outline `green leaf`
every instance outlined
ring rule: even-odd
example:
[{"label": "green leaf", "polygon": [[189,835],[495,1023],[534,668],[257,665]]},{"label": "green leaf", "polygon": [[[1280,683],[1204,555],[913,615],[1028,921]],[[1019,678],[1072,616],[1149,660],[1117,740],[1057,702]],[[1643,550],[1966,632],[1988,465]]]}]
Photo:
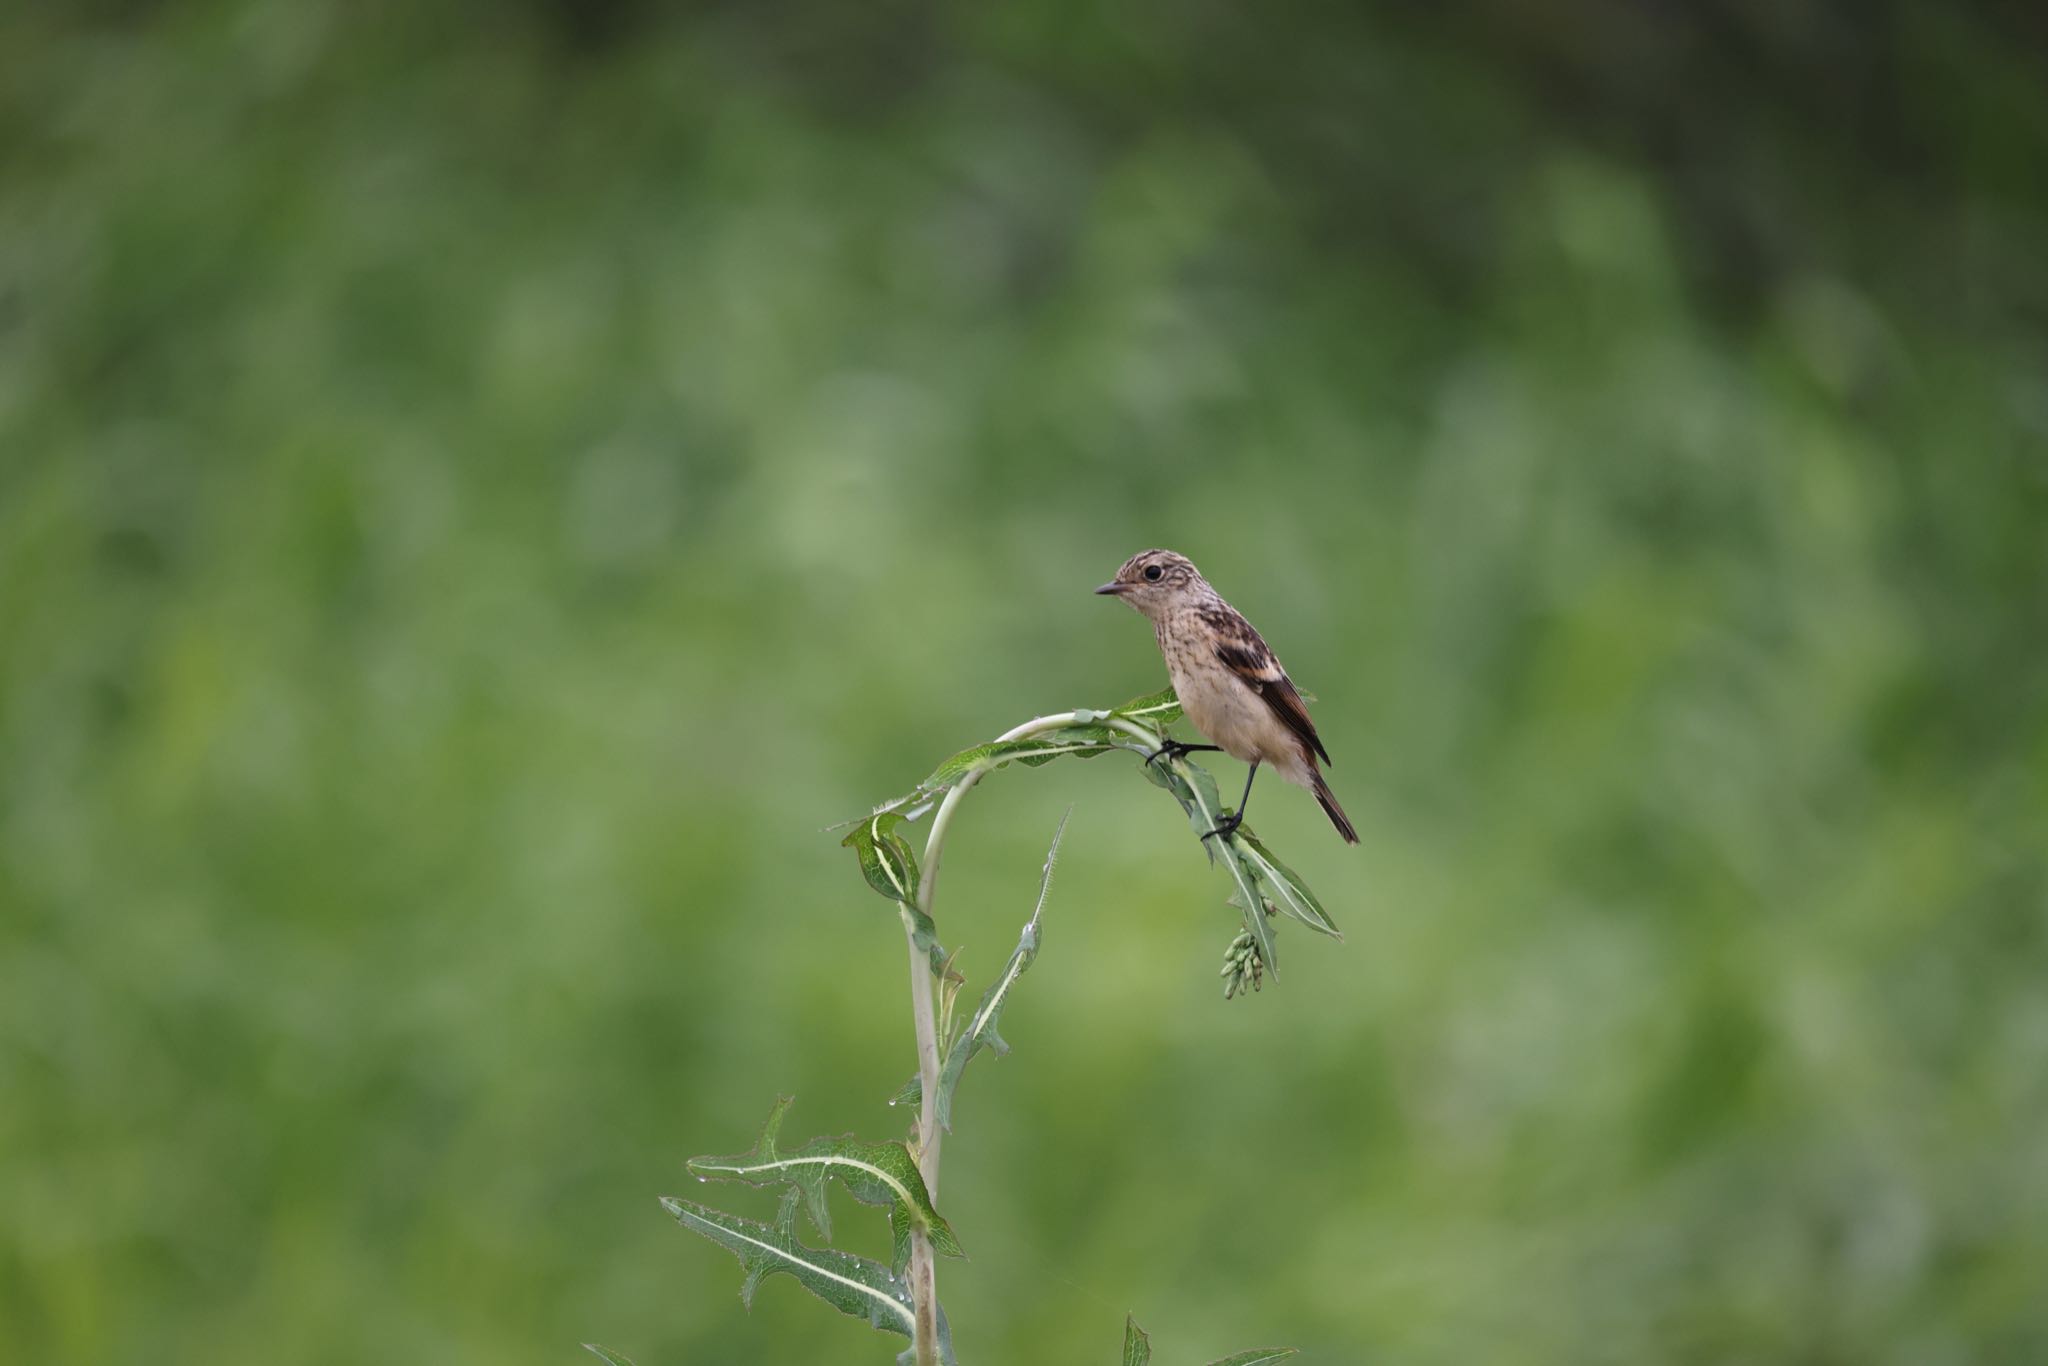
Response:
[{"label": "green leaf", "polygon": [[[1150,1366],[1151,1350],[1148,1335],[1137,1325],[1133,1316],[1127,1315],[1122,1366]],[[1261,1348],[1243,1352],[1211,1362],[1207,1366],[1263,1366],[1297,1355],[1298,1348]]]},{"label": "green leaf", "polygon": [[899,910],[914,943],[927,954],[933,975],[940,982],[942,994],[948,997],[964,980],[952,965],[952,957],[938,941],[934,920],[912,901],[899,902]]},{"label": "green leaf", "polygon": [[1263,886],[1270,891],[1272,902],[1278,910],[1319,932],[1341,940],[1343,936],[1303,880],[1290,868],[1278,861],[1247,827],[1241,827],[1236,833],[1236,842]]},{"label": "green leaf", "polygon": [[777,1145],[780,1127],[793,1098],[779,1097],[752,1151],[731,1156],[690,1158],[687,1169],[701,1179],[735,1181],[758,1187],[787,1185],[801,1195],[812,1222],[827,1242],[833,1237],[825,1188],[829,1180],[838,1180],[855,1199],[871,1206],[888,1206],[898,1254],[895,1269],[899,1274],[906,1261],[911,1229],[920,1227],[928,1233],[935,1251],[954,1258],[964,1255],[948,1223],[936,1212],[915,1162],[902,1142],[860,1143],[846,1137],[818,1137],[793,1152],[780,1152]]},{"label": "green leaf", "polygon": [[1192,814],[1194,798],[1185,780],[1171,761],[1161,761],[1141,763],[1140,771],[1149,781],[1173,794],[1183,807]]},{"label": "green leaf", "polygon": [[1222,860],[1238,886],[1244,923],[1252,935],[1266,969],[1277,980],[1279,971],[1271,921],[1265,911],[1266,901],[1259,889],[1257,877],[1246,865],[1246,861],[1239,856],[1231,837],[1219,836],[1216,842],[1230,845],[1229,856]]},{"label": "green leaf", "polygon": [[615,1353],[600,1345],[591,1343],[583,1343],[584,1349],[596,1356],[611,1366],[634,1366],[633,1362],[628,1358],[620,1354]]},{"label": "green leaf", "polygon": [[1016,760],[1035,767],[1068,753],[1090,758],[1113,748],[1124,735],[1113,728],[1096,724],[1074,724],[1015,740],[990,742],[961,751],[945,760],[920,786],[919,792],[943,791],[977,769],[994,769]]},{"label": "green leaf", "polygon": [[[1277,979],[1279,972],[1270,921],[1263,911],[1264,902],[1255,868],[1243,857],[1239,839],[1247,831],[1241,824],[1237,831],[1203,839],[1205,849],[1213,844],[1221,848],[1220,860],[1236,884],[1246,928],[1253,936],[1266,969]],[[1223,811],[1213,778],[1201,767],[1182,760],[1175,765],[1189,776],[1193,802],[1190,812],[1191,824],[1202,836],[1218,827]],[[1216,850],[1211,850],[1212,859],[1220,857]]]},{"label": "green leaf", "polygon": [[914,904],[918,879],[918,866],[911,846],[893,829],[905,819],[898,811],[881,811],[865,819],[842,840],[842,846],[856,849],[866,881],[881,895],[906,904]]},{"label": "green leaf", "polygon": [[[1250,835],[1249,827],[1241,825],[1235,833],[1202,839],[1203,848],[1212,862],[1221,861],[1237,887],[1236,900],[1244,911],[1245,926],[1257,945],[1266,970],[1278,976],[1272,928],[1266,916],[1255,911],[1264,904],[1259,885],[1258,864],[1248,861],[1238,841]],[[1182,758],[1142,765],[1142,770],[1149,780],[1172,793],[1187,812],[1191,827],[1200,837],[1217,828],[1223,809],[1215,780],[1204,768]]]},{"label": "green leaf", "polygon": [[1151,1351],[1148,1335],[1135,1323],[1134,1317],[1127,1314],[1122,1366],[1149,1366]]},{"label": "green leaf", "polygon": [[740,1259],[745,1273],[741,1296],[748,1308],[762,1280],[784,1273],[831,1306],[878,1329],[913,1337],[915,1318],[908,1284],[884,1265],[840,1250],[807,1248],[795,1238],[793,1229],[797,1191],[786,1194],[775,1225],[769,1225],[672,1197],[662,1197],[662,1205],[687,1228],[726,1248]]},{"label": "green leaf", "polygon": [[1183,711],[1174,689],[1170,686],[1162,691],[1131,700],[1113,709],[1110,714],[1161,729],[1182,717]]},{"label": "green leaf", "polygon": [[1020,739],[993,741],[965,749],[943,761],[916,789],[877,807],[871,814],[835,825],[832,829],[850,828],[881,817],[913,820],[928,811],[937,799],[971,773],[990,770],[1015,761],[1034,767],[1066,754],[1087,758],[1115,749],[1137,749],[1143,739],[1107,722],[1114,720],[1134,724],[1163,740],[1165,727],[1182,714],[1177,699],[1170,688],[1107,710],[1075,708],[1069,724]]},{"label": "green leaf", "polygon": [[1194,806],[1189,815],[1199,834],[1214,828],[1223,809],[1218,788],[1212,775],[1202,766],[1186,759],[1166,761],[1183,777],[1189,788]]},{"label": "green leaf", "polygon": [[[1046,903],[1059,847],[1071,812],[1070,806],[1055,832],[1041,873],[1041,882],[1034,909],[1005,968],[984,994],[947,1049],[940,1073],[935,1115],[941,1127],[949,1132],[952,1099],[968,1062],[985,1047],[1000,1057],[1006,1055],[1010,1048],[997,1031],[1000,1013],[1017,981],[1035,960],[1041,937],[1042,912]],[[922,1096],[921,1079],[914,1077],[891,1103],[920,1103]]]}]

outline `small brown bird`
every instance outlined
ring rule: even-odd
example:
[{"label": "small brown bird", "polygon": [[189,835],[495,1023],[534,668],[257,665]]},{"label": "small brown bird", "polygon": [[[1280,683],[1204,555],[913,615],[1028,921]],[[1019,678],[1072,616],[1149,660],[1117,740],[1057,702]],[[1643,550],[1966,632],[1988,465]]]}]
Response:
[{"label": "small brown bird", "polygon": [[1252,765],[1237,812],[1222,819],[1213,834],[1230,834],[1239,826],[1260,763],[1270,763],[1289,781],[1312,792],[1345,842],[1358,843],[1358,836],[1321,774],[1316,758],[1330,762],[1300,694],[1269,647],[1248,621],[1220,597],[1187,558],[1166,549],[1151,549],[1131,557],[1097,593],[1118,596],[1150,620],[1186,717],[1213,745],[1186,745],[1169,740],[1161,752],[1176,755],[1198,750],[1220,750]]}]

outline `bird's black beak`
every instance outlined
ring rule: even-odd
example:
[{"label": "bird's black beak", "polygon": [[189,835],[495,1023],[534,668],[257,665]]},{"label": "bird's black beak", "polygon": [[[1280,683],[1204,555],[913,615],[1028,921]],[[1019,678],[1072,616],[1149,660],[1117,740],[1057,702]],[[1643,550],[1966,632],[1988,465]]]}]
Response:
[{"label": "bird's black beak", "polygon": [[1124,585],[1114,581],[1100,586],[1093,591],[1098,595],[1115,595],[1120,596],[1125,590]]}]

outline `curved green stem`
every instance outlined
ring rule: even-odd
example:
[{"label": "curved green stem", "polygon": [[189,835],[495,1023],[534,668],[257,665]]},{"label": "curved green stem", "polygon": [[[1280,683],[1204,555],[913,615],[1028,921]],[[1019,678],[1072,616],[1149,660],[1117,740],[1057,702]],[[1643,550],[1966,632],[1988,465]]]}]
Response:
[{"label": "curved green stem", "polygon": [[[917,1161],[930,1197],[937,1200],[942,1136],[936,1113],[940,1064],[930,958],[916,943],[914,927],[907,912],[903,917],[909,952],[913,1019],[916,1036],[921,1099],[917,1136]],[[916,1314],[915,1359],[917,1366],[937,1366],[935,1265],[929,1239],[921,1229],[912,1230],[909,1277]],[[995,765],[991,763],[974,767],[946,792],[933,818],[925,848],[917,896],[918,908],[931,916],[945,838],[960,801]],[[1078,711],[1034,718],[997,737],[998,744],[1080,723]],[[1124,718],[1091,713],[1091,722],[1120,730],[1154,750],[1162,738],[1156,733]]]}]

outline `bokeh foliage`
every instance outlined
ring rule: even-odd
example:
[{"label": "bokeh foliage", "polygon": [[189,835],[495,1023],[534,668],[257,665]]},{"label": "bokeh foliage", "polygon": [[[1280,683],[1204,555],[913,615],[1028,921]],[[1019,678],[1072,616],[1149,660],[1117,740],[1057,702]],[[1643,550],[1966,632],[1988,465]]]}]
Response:
[{"label": "bokeh foliage", "polygon": [[899,937],[821,828],[1024,716],[1131,696],[1163,681],[1144,625],[1087,590],[1143,545],[1188,552],[1261,627],[1307,689],[1364,847],[1341,848],[1303,794],[1265,787],[1254,814],[1346,929],[1248,1003],[1215,999],[1226,890],[1117,755],[991,782],[952,836],[943,938],[984,981],[1008,953],[1056,813],[1077,802],[1045,953],[1003,1026],[1018,1047],[949,1151],[942,1209],[974,1249],[944,1289],[963,1359],[980,1364],[1097,1360],[1130,1308],[1172,1361],[1271,1339],[1317,1362],[1948,1361],[2048,1357],[2048,994],[2048,64],[2037,6],[1160,6],[92,3],[0,11],[0,1359],[57,1362],[571,1361],[590,1337],[655,1363],[846,1360],[845,1326],[794,1293],[739,1313],[724,1252],[679,1235],[651,1197],[789,1090],[819,1131],[875,1133],[910,1061]]}]

